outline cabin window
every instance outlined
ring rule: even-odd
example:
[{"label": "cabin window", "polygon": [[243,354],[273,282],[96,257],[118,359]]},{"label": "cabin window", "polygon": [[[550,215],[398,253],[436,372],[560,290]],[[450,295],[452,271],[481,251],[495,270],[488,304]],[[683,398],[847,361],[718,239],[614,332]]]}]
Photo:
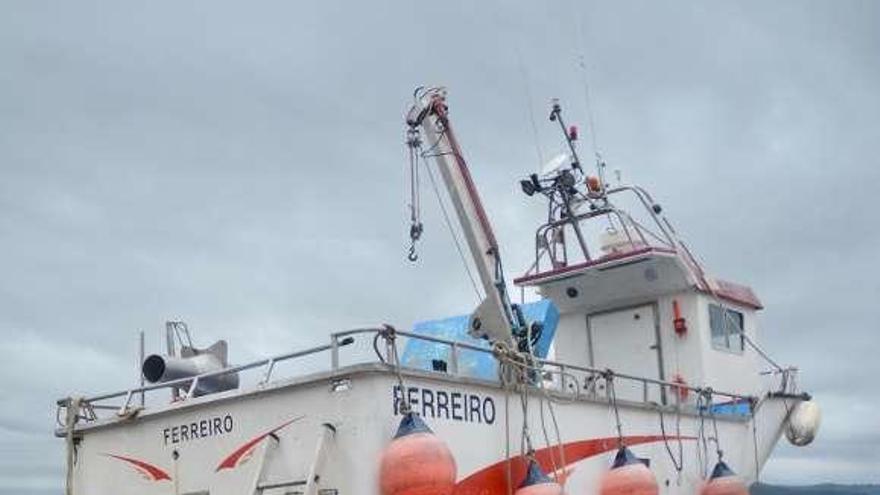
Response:
[{"label": "cabin window", "polygon": [[744,343],[743,330],[744,318],[741,312],[731,309],[725,308],[716,304],[710,304],[709,307],[711,334],[712,346],[716,349],[729,351],[738,353],[742,353],[744,349]]}]

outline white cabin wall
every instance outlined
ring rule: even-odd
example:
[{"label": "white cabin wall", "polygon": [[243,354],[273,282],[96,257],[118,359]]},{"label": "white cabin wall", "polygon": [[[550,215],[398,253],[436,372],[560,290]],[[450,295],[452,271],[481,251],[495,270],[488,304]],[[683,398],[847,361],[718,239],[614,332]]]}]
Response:
[{"label": "white cabin wall", "polygon": [[[712,346],[709,310],[709,304],[719,304],[713,297],[700,294],[698,298],[700,329],[700,338],[706,343],[702,347],[702,359],[704,366],[703,385],[710,386],[714,389],[748,395],[757,395],[761,390],[760,369],[755,351],[746,344],[744,350],[741,354],[717,349]],[[722,306],[742,313],[744,330],[747,337],[756,342],[756,315],[755,310],[731,302],[723,301]]]},{"label": "white cabin wall", "polygon": [[586,316],[580,312],[561,314],[554,339],[555,357],[556,360],[564,363],[577,365],[588,366],[592,365],[589,355],[589,348],[586,323]]},{"label": "white cabin wall", "polygon": [[[656,301],[659,323],[659,331],[662,359],[663,379],[671,382],[677,373],[691,386],[708,386],[718,390],[754,395],[760,393],[760,364],[754,351],[747,346],[742,354],[715,349],[712,345],[709,310],[709,304],[715,300],[711,297],[691,290],[659,297]],[[561,315],[553,345],[555,360],[569,364],[604,367],[609,365],[608,356],[600,363],[595,362],[587,326],[587,315],[580,312],[569,312]],[[754,310],[725,301],[724,306],[742,312],[744,320],[744,330],[749,338],[756,339],[756,316]],[[686,321],[687,333],[681,338],[675,333],[674,326],[673,300],[677,300],[682,314]],[[618,372],[634,372],[612,359]],[[606,339],[616,337],[610,334],[598,337]],[[656,373],[650,373],[651,378],[662,378]],[[621,362],[625,363],[625,356],[619,356]],[[651,391],[652,397],[657,391]],[[695,400],[692,394],[689,400]]]},{"label": "white cabin wall", "polygon": [[[623,374],[654,379],[661,378],[660,356],[658,350],[657,321],[654,301],[642,304],[591,314],[589,320],[590,340],[593,346],[594,367],[602,369],[608,368]],[[637,381],[621,378],[614,383],[618,398],[637,401],[646,399],[656,402],[661,402],[661,388],[654,384],[648,385]]]},{"label": "white cabin wall", "polygon": [[[683,292],[682,293],[661,297],[658,301],[661,343],[662,348],[665,380],[671,382],[678,373],[688,385],[697,386],[704,384],[704,346],[710,345],[705,339],[702,330],[703,322],[700,317],[700,309],[697,292]],[[678,301],[681,314],[686,321],[687,331],[685,335],[681,337],[675,333],[673,303],[674,299]]]}]

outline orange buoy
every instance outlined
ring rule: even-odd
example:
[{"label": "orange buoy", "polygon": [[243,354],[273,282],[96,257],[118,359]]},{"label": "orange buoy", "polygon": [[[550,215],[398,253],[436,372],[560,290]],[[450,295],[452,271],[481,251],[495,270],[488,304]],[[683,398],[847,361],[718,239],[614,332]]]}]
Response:
[{"label": "orange buoy", "polygon": [[589,192],[596,193],[600,192],[602,188],[601,182],[599,178],[595,176],[588,176],[586,180],[587,187]]},{"label": "orange buoy", "polygon": [[600,484],[599,495],[657,495],[659,490],[655,477],[644,461],[638,458],[626,447],[622,447],[618,450],[610,470],[603,475]]},{"label": "orange buoy", "polygon": [[529,463],[525,479],[520,485],[514,495],[563,495],[563,490],[561,486],[546,475],[541,469],[537,462],[532,459]]},{"label": "orange buoy", "polygon": [[748,495],[749,491],[746,485],[725,462],[719,460],[714,469],[708,481],[702,487],[700,491],[700,495]]},{"label": "orange buoy", "polygon": [[402,419],[395,437],[381,455],[379,479],[381,495],[451,495],[454,491],[457,473],[456,463],[448,447],[419,417],[412,413],[406,413]]}]

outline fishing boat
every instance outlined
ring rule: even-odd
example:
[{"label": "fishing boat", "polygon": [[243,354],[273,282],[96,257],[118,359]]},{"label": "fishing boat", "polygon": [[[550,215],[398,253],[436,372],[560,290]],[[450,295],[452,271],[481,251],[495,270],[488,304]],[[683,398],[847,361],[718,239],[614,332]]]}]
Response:
[{"label": "fishing boat", "polygon": [[[756,314],[764,306],[750,287],[712,277],[677,234],[658,203],[644,188],[607,180],[601,161],[590,174],[578,155],[578,130],[565,124],[561,106],[555,102],[548,116],[566,153],[518,183],[526,199],[546,207],[546,218],[524,248],[534,252],[534,263],[512,282],[536,295],[513,303],[498,242],[454,131],[444,88],[419,88],[405,120],[413,174],[430,163],[439,171],[482,290],[483,302],[469,314],[422,322],[404,330],[385,324],[330,333],[322,346],[292,350],[242,365],[230,365],[226,341],[198,348],[184,322],[168,322],[166,350],[142,358],[142,381],[125,390],[58,399],[56,436],[65,441],[67,495],[295,495],[312,495],[662,494],[741,495],[757,479],[782,434],[799,447],[811,443],[819,427],[819,407],[797,384],[797,368],[778,364],[759,346]],[[421,237],[422,223],[414,212],[411,231],[413,243]],[[321,366],[295,366],[306,359]],[[371,352],[354,355],[358,344]]]}]

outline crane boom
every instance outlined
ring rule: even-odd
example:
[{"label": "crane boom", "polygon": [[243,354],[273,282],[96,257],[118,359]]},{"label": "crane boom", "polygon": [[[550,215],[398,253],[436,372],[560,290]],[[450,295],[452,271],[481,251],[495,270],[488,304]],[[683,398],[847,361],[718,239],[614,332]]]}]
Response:
[{"label": "crane boom", "polygon": [[444,89],[434,88],[417,94],[416,101],[407,116],[407,124],[412,128],[421,128],[428,144],[426,155],[434,157],[453,205],[485,292],[485,298],[471,317],[469,331],[472,336],[493,341],[512,342],[513,335],[521,325],[510,302],[502,269],[499,247],[481,200],[449,121]]}]

